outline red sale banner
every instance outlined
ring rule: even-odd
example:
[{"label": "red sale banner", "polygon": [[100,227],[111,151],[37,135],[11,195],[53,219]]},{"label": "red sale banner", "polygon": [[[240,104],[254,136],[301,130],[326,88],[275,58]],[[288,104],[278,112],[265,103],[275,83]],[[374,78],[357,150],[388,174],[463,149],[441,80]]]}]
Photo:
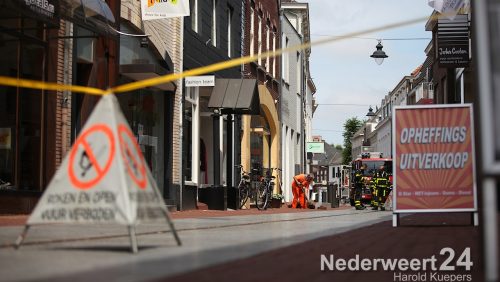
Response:
[{"label": "red sale banner", "polygon": [[394,171],[394,211],[413,211],[417,212],[442,211],[476,211],[475,177],[472,110],[471,105],[439,106],[419,106],[397,107],[394,110],[393,146],[395,155],[393,167]]}]

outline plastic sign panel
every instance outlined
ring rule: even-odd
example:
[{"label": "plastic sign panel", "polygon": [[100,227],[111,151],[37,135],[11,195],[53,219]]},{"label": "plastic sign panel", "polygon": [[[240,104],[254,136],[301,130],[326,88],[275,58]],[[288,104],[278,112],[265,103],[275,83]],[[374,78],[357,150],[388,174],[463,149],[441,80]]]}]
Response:
[{"label": "plastic sign panel", "polygon": [[136,136],[132,132],[119,107],[118,101],[114,95],[107,95],[101,98],[75,142],[48,186],[28,220],[28,225],[47,223],[117,223],[131,226],[144,221],[164,221],[167,213],[166,206],[139,147]]},{"label": "plastic sign panel", "polygon": [[141,0],[142,20],[152,20],[168,18],[190,16],[189,0]]},{"label": "plastic sign panel", "polygon": [[438,12],[443,14],[448,18],[453,20],[454,18],[458,13],[460,9],[464,6],[465,2],[464,0],[428,0],[428,5]]},{"label": "plastic sign panel", "polygon": [[394,208],[396,212],[477,211],[476,198],[474,151],[474,135],[472,115],[472,105],[468,105],[411,106],[394,108],[393,119],[393,144],[395,158],[393,166],[394,178]]},{"label": "plastic sign panel", "polygon": [[207,75],[209,76],[196,76],[186,77],[185,80],[185,87],[192,87],[215,86],[215,76],[211,75]]},{"label": "plastic sign panel", "polygon": [[324,146],[324,142],[307,142],[306,147],[306,152],[315,153],[325,153]]}]

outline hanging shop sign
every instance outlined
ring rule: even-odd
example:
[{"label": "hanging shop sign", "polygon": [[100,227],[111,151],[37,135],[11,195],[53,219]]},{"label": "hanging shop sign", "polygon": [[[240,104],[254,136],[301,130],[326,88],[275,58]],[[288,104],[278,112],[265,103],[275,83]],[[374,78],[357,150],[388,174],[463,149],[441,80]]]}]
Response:
[{"label": "hanging shop sign", "polygon": [[142,20],[154,20],[168,18],[190,16],[189,0],[141,0]]},{"label": "hanging shop sign", "polygon": [[315,153],[325,153],[324,144],[324,142],[307,142],[306,147],[306,152]]},{"label": "hanging shop sign", "polygon": [[461,68],[468,67],[470,59],[469,28],[468,15],[458,15],[452,20],[441,18],[438,21],[438,26],[437,41],[438,45],[436,50],[438,57],[439,66],[445,68]]},{"label": "hanging shop sign", "polygon": [[185,80],[185,86],[188,87],[200,87],[211,86],[215,86],[215,76],[211,75],[207,75],[209,76],[198,76],[186,77]]}]

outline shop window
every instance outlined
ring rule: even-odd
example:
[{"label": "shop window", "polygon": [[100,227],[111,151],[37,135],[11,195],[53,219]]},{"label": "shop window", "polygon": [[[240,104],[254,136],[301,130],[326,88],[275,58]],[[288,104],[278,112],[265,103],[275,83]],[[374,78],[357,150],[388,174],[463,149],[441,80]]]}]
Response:
[{"label": "shop window", "polygon": [[[286,83],[289,83],[290,77],[290,70],[289,65],[290,57],[289,53],[285,53],[283,57],[283,78]],[[285,48],[291,47],[289,45],[289,41],[288,37],[284,36],[284,44]]]},{"label": "shop window", "polygon": [[[139,39],[135,37],[127,36],[121,36],[120,39],[120,65],[131,64],[143,63],[148,64],[159,63],[159,61],[154,55],[149,48],[142,47]],[[127,25],[123,24],[120,27],[123,32],[129,33],[133,34],[138,32],[131,28]]]},{"label": "shop window", "polygon": [[88,30],[75,26],[75,33],[78,35],[76,52],[76,56],[79,61],[83,61],[87,63],[91,63],[94,62],[95,47],[96,43],[96,38],[92,38],[91,36],[94,36],[94,33]]},{"label": "shop window", "polygon": [[[166,107],[165,94],[163,91],[153,88],[149,88],[121,94],[117,96],[122,110],[137,141],[147,164],[160,190],[163,190],[165,186],[165,165],[164,156],[166,155],[165,148],[165,133],[166,123],[171,121],[166,120],[165,111]],[[122,83],[131,82],[123,80]]]},{"label": "shop window", "polygon": [[[42,134],[42,97],[40,90],[32,89],[23,89],[18,99],[19,111],[19,159],[19,181],[21,189],[29,189],[36,190],[41,186],[40,163],[41,158]],[[38,45],[23,45],[21,56],[23,58],[22,77],[37,80],[43,80],[42,69],[44,53],[43,47]]]},{"label": "shop window", "polygon": [[[14,184],[15,180],[16,139],[15,138],[17,130],[16,121],[17,89],[13,87],[0,87],[0,180]],[[4,54],[11,54],[8,56],[0,56],[0,75],[13,77],[17,76],[18,68],[18,61],[19,41],[15,40],[15,38],[4,34],[0,34],[5,43],[0,47],[0,51]]]},{"label": "shop window", "polygon": [[[0,87],[0,179],[11,184],[13,189],[32,190],[40,190],[43,186],[42,172],[44,136],[44,120],[43,116],[44,98],[43,91],[34,89],[7,87]],[[0,75],[43,81],[45,79],[44,75],[46,52],[44,45],[25,40],[23,35],[19,34],[19,37],[0,32],[1,42],[0,53],[5,55],[0,57]],[[34,28],[33,22],[26,21],[18,21],[21,34],[24,30],[25,24],[30,23],[30,28]],[[30,37],[34,37],[38,33],[33,33]]]},{"label": "shop window", "polygon": [[256,116],[252,116],[251,121],[250,149],[251,167],[256,169],[269,168],[270,166],[270,154],[271,150],[270,145],[270,132],[268,123],[264,117]]},{"label": "shop window", "polygon": [[198,120],[199,120],[198,113],[198,87],[190,87],[186,89],[186,97],[184,107],[183,136],[183,150],[184,180],[196,183],[198,182],[198,168],[193,166],[199,161],[199,147]]},{"label": "shop window", "polygon": [[193,114],[192,107],[190,103],[185,104],[184,112],[183,135],[183,156],[184,172],[184,176],[186,181],[192,181],[192,161],[193,151],[191,146],[192,134],[192,130]]}]

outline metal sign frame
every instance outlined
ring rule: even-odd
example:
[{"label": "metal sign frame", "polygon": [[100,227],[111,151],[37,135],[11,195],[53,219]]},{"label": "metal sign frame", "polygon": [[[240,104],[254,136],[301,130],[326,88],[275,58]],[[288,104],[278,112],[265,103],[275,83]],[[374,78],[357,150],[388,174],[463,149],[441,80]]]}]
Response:
[{"label": "metal sign frame", "polygon": [[[397,161],[398,158],[396,154],[396,119],[396,111],[400,110],[417,109],[455,108],[468,108],[470,112],[470,120],[471,126],[470,130],[471,146],[472,146],[471,153],[473,155],[468,158],[472,160],[473,181],[473,194],[474,208],[443,209],[403,209],[397,210],[397,193],[393,193],[393,201],[395,209],[393,211],[394,216],[393,219],[393,226],[397,226],[398,216],[401,213],[423,213],[446,212],[470,212],[474,213],[474,224],[477,225],[477,215],[478,207],[477,196],[476,173],[474,129],[474,121],[472,104],[443,104],[441,105],[409,106],[397,106],[393,108],[392,119],[392,135],[393,161]],[[396,164],[393,164],[393,179],[394,191],[397,191],[397,185]]]}]

